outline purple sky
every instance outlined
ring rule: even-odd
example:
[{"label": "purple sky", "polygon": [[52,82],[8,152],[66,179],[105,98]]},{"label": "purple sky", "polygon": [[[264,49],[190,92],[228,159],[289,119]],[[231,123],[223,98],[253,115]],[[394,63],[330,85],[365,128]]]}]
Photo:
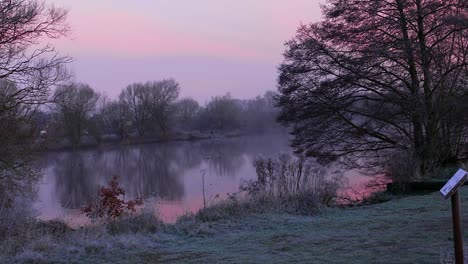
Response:
[{"label": "purple sky", "polygon": [[115,98],[125,86],[131,83],[173,77],[181,84],[181,97],[190,96],[204,103],[213,95],[222,95],[229,91],[234,97],[249,98],[276,88],[277,67],[281,61],[284,48],[283,44],[293,36],[300,22],[307,23],[320,20],[319,0],[139,0],[48,0],[70,10],[68,22],[73,30],[68,38],[53,42],[59,51],[73,57],[74,61],[70,67],[77,80],[88,83],[97,90],[106,93],[110,98]]}]

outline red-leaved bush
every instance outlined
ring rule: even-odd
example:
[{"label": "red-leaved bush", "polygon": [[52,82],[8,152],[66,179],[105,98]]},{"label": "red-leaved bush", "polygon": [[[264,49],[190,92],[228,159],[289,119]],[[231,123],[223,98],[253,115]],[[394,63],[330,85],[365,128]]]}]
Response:
[{"label": "red-leaved bush", "polygon": [[118,198],[125,195],[125,192],[123,188],[119,186],[118,180],[118,176],[113,176],[108,183],[108,187],[100,186],[98,193],[98,199],[80,210],[87,216],[92,219],[114,219],[131,214],[136,212],[136,206],[139,206],[143,204],[142,198],[139,198],[125,202],[125,200]]}]

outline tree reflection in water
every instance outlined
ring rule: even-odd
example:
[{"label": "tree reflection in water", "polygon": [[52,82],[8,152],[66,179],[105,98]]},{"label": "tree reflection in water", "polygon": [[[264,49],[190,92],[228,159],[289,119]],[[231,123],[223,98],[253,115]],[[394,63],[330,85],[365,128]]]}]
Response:
[{"label": "tree reflection in water", "polygon": [[173,142],[161,144],[154,144],[123,146],[114,146],[99,150],[88,150],[69,152],[57,152],[46,154],[41,163],[48,183],[39,186],[43,193],[50,193],[64,209],[77,209],[90,202],[97,193],[98,185],[105,185],[113,175],[118,175],[120,184],[125,188],[127,197],[131,199],[138,196],[146,198],[153,197],[182,207],[174,211],[181,211],[183,207],[190,211],[199,208],[201,201],[201,170],[206,169],[206,184],[212,186],[211,192],[222,193],[236,191],[241,179],[253,178],[256,174],[251,162],[255,156],[260,155],[275,157],[279,152],[290,152],[286,136],[259,136],[225,139],[209,140],[190,142]]}]

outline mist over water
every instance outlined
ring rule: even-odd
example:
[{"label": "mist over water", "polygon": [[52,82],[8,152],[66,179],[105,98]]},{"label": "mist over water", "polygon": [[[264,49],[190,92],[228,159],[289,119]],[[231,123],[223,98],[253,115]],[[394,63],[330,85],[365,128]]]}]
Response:
[{"label": "mist over water", "polygon": [[241,181],[255,178],[255,170],[252,164],[253,159],[259,155],[267,157],[275,157],[280,153],[291,153],[287,135],[268,135],[221,139],[162,143],[138,145],[116,146],[102,149],[46,153],[40,160],[41,170],[44,176],[40,184],[36,205],[42,219],[61,219],[73,225],[82,223],[86,219],[78,210],[96,197],[99,185],[107,185],[107,181],[114,175],[119,176],[119,182],[126,192],[126,198],[145,197],[147,205],[152,204],[164,221],[175,221],[177,217],[189,211],[193,212],[203,206],[202,173],[205,172],[205,195],[208,203],[224,197],[229,193],[236,192]]}]

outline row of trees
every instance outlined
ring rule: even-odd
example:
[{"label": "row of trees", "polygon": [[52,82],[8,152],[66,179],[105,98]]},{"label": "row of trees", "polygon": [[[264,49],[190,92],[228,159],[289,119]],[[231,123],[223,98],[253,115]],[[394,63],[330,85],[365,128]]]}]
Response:
[{"label": "row of trees", "polygon": [[196,131],[214,133],[241,131],[249,133],[260,133],[272,128],[277,128],[275,118],[277,113],[274,107],[274,93],[270,92],[250,100],[244,100],[234,99],[229,95],[213,97],[204,107],[192,98],[179,98],[180,86],[174,79],[163,79],[165,80],[131,84],[124,88],[116,100],[111,100],[95,91],[88,84],[74,83],[58,87],[54,94],[49,114],[48,130],[55,130],[55,137],[65,136],[73,145],[81,144],[84,135],[89,135],[99,142],[105,136],[113,136],[121,140],[129,138],[148,138],[169,139],[176,132],[183,132]]}]

